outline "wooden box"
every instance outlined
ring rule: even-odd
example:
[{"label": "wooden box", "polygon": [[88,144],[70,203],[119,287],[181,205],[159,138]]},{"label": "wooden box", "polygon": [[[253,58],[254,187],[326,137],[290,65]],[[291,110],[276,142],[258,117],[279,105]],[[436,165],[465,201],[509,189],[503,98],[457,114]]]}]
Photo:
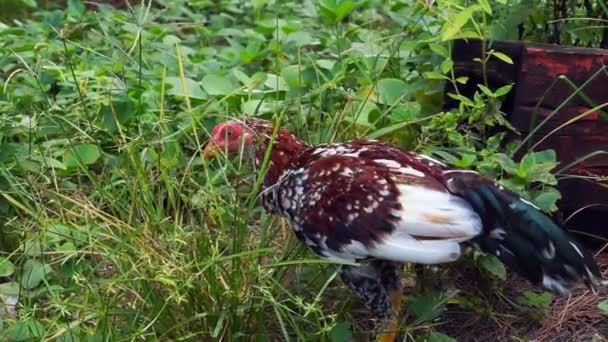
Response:
[{"label": "wooden box", "polygon": [[[507,84],[514,84],[514,88],[503,103],[502,109],[508,116],[509,121],[525,136],[539,123],[559,109],[544,126],[537,131],[531,140],[532,144],[563,123],[597,106],[608,102],[608,50],[598,49],[574,48],[552,45],[502,41],[489,43],[488,49],[503,52],[512,58],[513,64],[506,63],[496,58],[491,58],[487,66],[486,73],[489,86],[494,89]],[[592,152],[600,150],[608,151],[608,106],[602,111],[597,111],[561,129],[545,140],[537,149],[540,150],[550,148],[556,150],[561,166],[567,165]],[[565,178],[558,183],[563,196],[559,206],[566,214],[588,205],[601,203],[607,205],[603,210],[608,210],[608,188],[581,178]],[[478,40],[456,40],[453,49],[454,69],[456,76],[470,76],[469,84],[459,87],[460,92],[466,96],[472,96],[477,89],[477,83],[484,83],[481,64],[472,60],[482,55],[482,43]],[[608,155],[599,155],[579,163],[567,172],[580,177],[591,174],[608,176]],[[457,105],[456,101],[446,96],[444,104],[447,110]],[[577,95],[572,96],[576,88],[588,83]],[[454,91],[448,83],[446,93]],[[592,211],[603,207],[595,207]]]}]

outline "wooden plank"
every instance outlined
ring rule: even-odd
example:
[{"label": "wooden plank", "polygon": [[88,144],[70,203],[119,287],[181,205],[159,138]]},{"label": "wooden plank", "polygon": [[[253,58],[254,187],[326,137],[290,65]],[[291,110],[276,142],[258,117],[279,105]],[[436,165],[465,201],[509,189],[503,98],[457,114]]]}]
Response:
[{"label": "wooden plank", "polygon": [[[591,76],[608,63],[608,50],[557,47],[548,45],[528,44],[523,48],[512,112],[509,118],[515,127],[522,131],[528,131],[530,127],[530,121],[540,98],[542,100],[536,121],[540,122],[557,108],[570,96],[575,92],[572,86],[568,84],[564,77],[568,78],[575,86],[580,86],[589,80]],[[594,107],[581,96],[576,95],[562,107],[558,113],[550,119],[548,123],[539,130],[540,135],[546,133],[582,113],[590,110]],[[608,102],[608,72],[601,72],[582,91],[589,100],[595,105]],[[608,121],[599,119],[599,112],[595,112],[584,118],[579,122],[597,122],[600,130],[608,130]],[[577,134],[578,126],[572,125],[565,128],[562,133]]]},{"label": "wooden plank", "polygon": [[[506,41],[508,42],[494,42],[487,48],[502,52],[512,57],[514,63],[510,65],[497,59],[490,59],[487,68],[487,79],[491,88],[497,88],[515,82],[516,87],[503,103],[503,109],[508,115],[511,122],[522,132],[530,131],[531,117],[538,123],[548,116],[567,98],[573,93],[573,88],[563,80],[558,80],[559,75],[566,75],[576,86],[580,86],[604,65],[608,65],[608,50],[598,49],[572,48],[543,44],[534,44]],[[477,83],[484,83],[482,66],[473,60],[481,56],[482,46],[480,40],[456,40],[453,49],[454,70],[456,76],[470,76],[469,84],[459,86],[459,92],[471,98],[477,89]],[[582,98],[577,96],[569,102],[540,129],[540,133],[545,133],[593,107]],[[585,88],[584,92],[591,101],[596,104],[608,102],[608,71],[601,74]],[[608,121],[598,119],[600,113],[596,112],[582,119],[579,123],[592,122],[600,122],[594,131],[601,132],[608,130]],[[581,128],[575,125],[570,125],[559,133],[566,134],[576,134]],[[446,96],[444,103],[446,109],[455,107],[458,102]],[[456,92],[452,85],[447,85],[447,92]],[[557,84],[546,94],[545,94],[555,80]],[[539,105],[538,113],[534,114],[536,106]],[[585,133],[589,134],[587,128]],[[542,103],[538,103],[543,98]]]},{"label": "wooden plank", "polygon": [[[517,42],[494,42],[492,49],[508,54],[515,63],[510,65],[498,60],[491,59],[487,66],[488,84],[495,89],[507,84],[515,83],[515,87],[503,104],[502,110],[507,113],[508,118],[515,127],[525,135],[537,124],[546,118],[574,92],[573,87],[558,78],[565,74],[571,82],[578,86],[582,85],[597,71],[608,64],[608,50],[596,49],[569,48],[542,44],[532,44]],[[555,149],[562,167],[590,153],[600,150],[608,150],[608,120],[602,119],[598,111],[582,119],[561,129],[538,146],[536,150]],[[596,203],[608,203],[608,188],[586,180],[569,178],[561,180],[558,186],[564,197],[559,203],[560,209],[570,211]],[[455,42],[453,52],[455,76],[470,76],[470,84],[459,88],[460,93],[471,98],[477,89],[476,83],[484,83],[481,65],[472,60],[481,56],[481,42],[475,40]],[[580,96],[575,96],[539,130],[531,140],[532,144],[563,123],[580,114],[590,110],[593,106]],[[608,70],[596,78],[585,88],[584,93],[589,100],[596,104],[608,103]],[[608,156],[597,156],[578,165],[566,173],[585,175],[591,174],[608,175]],[[444,104],[446,109],[455,107],[458,103],[446,97]],[[453,88],[448,85],[445,92],[454,92]],[[547,91],[555,81],[555,86]],[[607,207],[598,210],[605,212]]]},{"label": "wooden plank", "polygon": [[574,214],[574,216],[566,223],[566,227],[574,233],[576,238],[587,246],[594,248],[600,248],[607,243],[603,240],[596,237],[601,236],[606,237],[606,209],[605,205],[600,207],[592,207],[577,213],[574,213],[578,210],[568,210],[563,212],[563,219],[568,218]]},{"label": "wooden plank", "polygon": [[[550,115],[555,114],[537,133],[542,135],[552,131],[572,118],[584,113],[590,109],[589,107],[573,105],[567,106],[558,113],[553,113],[556,108],[549,108],[544,105],[538,108],[519,105],[515,109],[509,116],[509,121],[521,132],[528,132]],[[596,111],[576,122],[567,125],[555,132],[564,135],[576,135],[580,134],[591,135],[602,135],[608,133],[608,120],[600,119],[600,113]]]},{"label": "wooden plank", "polygon": [[[575,210],[589,205],[601,203],[608,204],[608,192],[606,188],[597,183],[578,178],[566,178],[560,180],[558,188],[561,192],[563,196],[559,203],[559,207],[563,210]],[[588,171],[595,174],[599,173],[608,174],[608,168],[598,169],[584,169],[574,170],[572,174],[586,175]],[[605,206],[597,209],[598,210],[608,210]]]}]

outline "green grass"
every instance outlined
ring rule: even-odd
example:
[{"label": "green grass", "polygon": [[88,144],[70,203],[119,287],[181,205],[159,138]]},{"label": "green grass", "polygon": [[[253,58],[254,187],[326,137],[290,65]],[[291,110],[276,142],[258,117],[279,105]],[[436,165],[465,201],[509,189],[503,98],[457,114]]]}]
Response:
[{"label": "green grass", "polygon": [[[165,1],[119,10],[103,7],[98,13],[85,11],[80,1],[68,1],[68,8],[40,10],[19,21],[0,25],[0,280],[0,296],[19,296],[18,315],[0,314],[0,339],[21,340],[95,341],[150,340],[343,340],[351,334],[367,335],[366,315],[352,294],[334,281],[336,266],[319,260],[300,246],[283,220],[265,214],[255,203],[255,188],[248,162],[241,157],[210,162],[201,159],[200,151],[213,124],[223,119],[242,115],[281,116],[288,127],[309,143],[340,141],[354,137],[377,137],[411,148],[434,153],[456,165],[477,168],[501,179],[531,197],[554,194],[543,206],[550,210],[557,199],[549,171],[555,166],[554,154],[530,154],[532,162],[514,162],[499,145],[502,136],[487,137],[482,129],[472,135],[487,101],[499,101],[503,95],[485,94],[449,114],[440,114],[444,82],[463,82],[453,74],[448,43],[464,31],[486,37],[513,23],[504,16],[520,7],[492,2],[494,16],[475,8],[468,21],[455,20],[466,9],[457,1],[445,1],[445,7],[427,6],[424,1],[266,1]],[[433,331],[427,320],[418,320],[406,328],[412,336]],[[497,111],[483,123],[501,124],[501,113]]]}]

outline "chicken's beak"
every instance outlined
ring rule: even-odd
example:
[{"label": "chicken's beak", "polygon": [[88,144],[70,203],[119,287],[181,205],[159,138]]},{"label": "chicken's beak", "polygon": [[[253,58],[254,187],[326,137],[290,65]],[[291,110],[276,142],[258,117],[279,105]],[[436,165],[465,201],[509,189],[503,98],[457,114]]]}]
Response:
[{"label": "chicken's beak", "polygon": [[203,157],[206,159],[213,159],[217,154],[221,153],[221,149],[220,148],[215,142],[211,141],[207,143],[207,144],[203,149]]}]

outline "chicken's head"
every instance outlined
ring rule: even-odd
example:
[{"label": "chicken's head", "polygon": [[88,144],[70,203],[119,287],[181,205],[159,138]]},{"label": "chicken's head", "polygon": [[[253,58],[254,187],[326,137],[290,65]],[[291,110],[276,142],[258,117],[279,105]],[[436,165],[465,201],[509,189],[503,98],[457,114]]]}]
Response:
[{"label": "chicken's head", "polygon": [[239,122],[233,121],[227,121],[217,124],[212,130],[210,140],[204,149],[203,154],[206,158],[210,158],[216,155],[220,152],[224,152],[230,154],[240,151],[241,147],[251,145],[254,139],[254,135],[252,131]]}]

